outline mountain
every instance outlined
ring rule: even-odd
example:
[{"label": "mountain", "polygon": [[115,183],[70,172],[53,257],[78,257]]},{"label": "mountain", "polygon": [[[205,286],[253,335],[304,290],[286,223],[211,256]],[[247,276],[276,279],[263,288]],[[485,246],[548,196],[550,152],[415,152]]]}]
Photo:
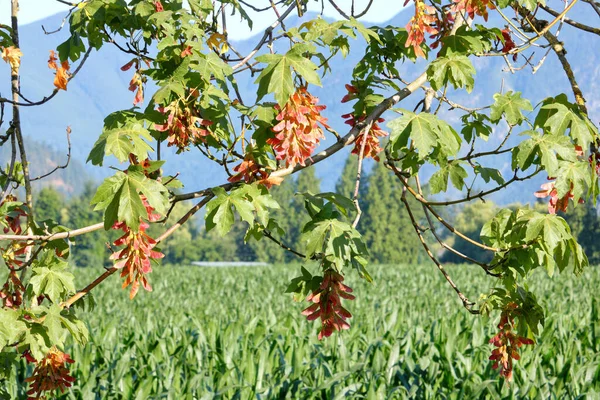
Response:
[{"label": "mountain", "polygon": [[[102,130],[103,118],[113,111],[130,108],[133,94],[127,90],[131,72],[122,72],[119,68],[131,58],[106,44],[100,52],[93,51],[85,66],[70,84],[67,92],[61,92],[52,100],[40,107],[22,108],[23,130],[28,140],[58,145],[64,142],[64,132],[67,125],[72,127],[73,160],[85,160],[93,144]],[[449,91],[448,96],[455,101],[466,106],[476,106],[493,103],[493,93],[517,88],[535,104],[544,98],[562,92],[572,97],[566,76],[555,74],[560,63],[551,51],[542,67],[533,75],[530,69],[513,74],[507,71],[502,57],[472,58],[478,73],[473,93]],[[40,26],[50,30],[60,26],[63,15],[57,15],[21,28],[22,57],[22,92],[30,100],[41,99],[52,91],[53,72],[45,67],[49,50],[54,49],[68,36],[65,29],[53,35],[45,35]],[[558,37],[563,41],[583,92],[588,100],[588,107],[593,120],[600,121],[600,51],[600,38],[589,34],[581,41],[581,32],[565,24]],[[346,60],[339,56],[331,62],[333,72],[324,79],[324,88],[311,88],[311,92],[320,98],[321,103],[327,105],[325,114],[333,128],[342,133],[348,131],[341,115],[351,110],[350,105],[339,103],[346,91],[343,85],[351,80],[352,68],[362,56],[365,46],[361,40],[356,40]],[[221,167],[190,151],[182,156],[171,157],[165,167],[167,173],[178,172],[188,191],[221,184],[227,177]],[[349,151],[343,151],[329,158],[318,167],[317,173],[322,180],[322,191],[333,190]],[[540,175],[537,180],[516,185],[496,194],[492,199],[501,203],[532,201],[531,194],[546,177]],[[237,75],[238,84],[243,98],[253,100],[255,96],[254,77],[247,73]],[[424,61],[405,63],[398,68],[405,80],[412,80],[423,70]],[[485,161],[485,166],[498,168],[507,176],[511,175],[509,159],[505,157],[493,157]],[[96,180],[112,173],[108,167],[96,168],[87,164],[84,171]],[[506,133],[506,127],[498,127],[486,145],[491,149],[498,145]],[[578,4],[573,10],[577,18],[594,25],[593,16],[586,15],[586,4]],[[241,53],[245,54],[253,48],[259,37],[233,43]],[[399,107],[411,110],[422,97],[419,92],[402,102]],[[389,24],[404,26],[410,15],[402,11]],[[443,105],[441,116],[451,123],[458,123],[457,113],[449,113]],[[8,80],[4,79],[0,84],[0,93],[9,93]],[[0,76],[8,77],[8,66],[0,65]],[[333,143],[334,137],[328,136],[321,149]],[[538,60],[546,50],[540,47],[536,52]],[[313,14],[303,16],[302,21],[314,18]],[[425,180],[432,170],[426,170],[424,174]],[[394,118],[391,113],[386,113],[386,119]],[[4,156],[0,155],[0,162],[4,164]],[[289,27],[298,21],[290,20]]]},{"label": "mountain", "polygon": [[[92,179],[86,172],[83,164],[78,160],[71,158],[67,168],[60,168],[66,164],[68,159],[67,154],[67,141],[64,136],[61,143],[65,148],[58,147],[47,142],[39,142],[29,137],[25,139],[25,145],[28,151],[29,160],[32,160],[30,175],[33,180],[32,185],[33,189],[36,190],[45,186],[51,186],[60,192],[67,196],[80,194],[86,183]],[[11,152],[11,147],[8,143],[7,145],[0,147],[0,166],[6,169],[6,164],[10,160]],[[49,174],[54,168],[59,167],[58,169],[46,178],[39,180],[34,178]]]}]

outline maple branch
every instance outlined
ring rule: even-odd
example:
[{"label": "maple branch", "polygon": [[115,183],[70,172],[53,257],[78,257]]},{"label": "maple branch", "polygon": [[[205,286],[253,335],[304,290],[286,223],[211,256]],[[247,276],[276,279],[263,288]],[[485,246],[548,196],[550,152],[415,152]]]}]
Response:
[{"label": "maple branch", "polygon": [[[29,172],[29,165],[21,129],[20,110],[18,104],[20,88],[20,77],[19,73],[20,67],[20,63],[16,63],[15,66],[11,65],[11,90],[13,102],[12,113],[12,121],[11,126],[13,129],[21,159],[21,163],[24,177],[26,203],[29,208],[29,212],[27,215],[27,222],[29,226],[32,221],[32,207],[33,203],[31,186]],[[12,27],[11,34],[11,38],[13,43],[16,48],[20,48],[19,39],[18,13],[19,7],[18,0],[11,0],[11,23]]]},{"label": "maple branch", "polygon": [[360,220],[362,213],[359,203],[358,199],[359,195],[359,191],[361,179],[362,167],[364,157],[364,153],[365,147],[372,124],[371,123],[365,127],[362,132],[363,138],[360,149],[358,157],[358,163],[356,180],[354,192],[352,200],[357,210],[357,214],[353,222],[352,227],[356,228]]},{"label": "maple branch", "polygon": [[70,162],[71,158],[71,142],[70,138],[71,130],[70,125],[66,130],[66,134],[68,146],[67,159],[64,165],[58,165],[53,169],[49,172],[45,174],[44,174],[30,180],[33,181],[40,180],[47,177],[51,175],[60,169],[66,169],[68,166]]},{"label": "maple branch", "polygon": [[[119,269],[115,267],[110,267],[102,274],[91,283],[64,302],[59,305],[63,308],[67,308],[73,305],[78,300],[82,298],[102,282],[117,271]],[[207,195],[207,196],[192,208],[172,226],[160,236],[156,240],[157,244],[165,239],[178,229],[193,215],[208,203],[212,199],[213,195]]]},{"label": "maple branch", "polygon": [[346,19],[350,20],[350,16],[345,13],[334,1],[335,0],[329,0],[329,2],[340,15],[345,19]]},{"label": "maple branch", "polygon": [[36,235],[30,234],[24,235],[20,235],[0,234],[0,241],[50,241],[62,239],[67,239],[102,229],[104,226],[103,222],[91,225],[81,228],[65,232],[61,232],[45,235]]},{"label": "maple branch", "polygon": [[433,255],[423,236],[421,229],[416,221],[410,206],[406,198],[406,187],[404,185],[401,200],[404,204],[409,215],[411,222],[420,241],[429,258],[431,259],[447,281],[457,294],[463,305],[471,314],[480,314],[479,310],[473,309],[473,307],[476,303],[469,301],[467,297],[463,294],[453,281],[439,260]]},{"label": "maple branch", "polygon": [[[428,224],[433,235],[439,244],[444,248],[453,253],[461,258],[474,264],[478,265],[489,275],[496,277],[501,275],[490,272],[490,267],[486,264],[476,260],[468,256],[457,250],[453,247],[449,245],[441,239],[436,230],[435,225],[432,220],[430,214],[431,210],[429,210],[428,206],[422,203],[421,203],[423,210],[427,220]],[[418,193],[422,195],[422,190],[419,177],[415,176]]]},{"label": "maple branch", "polygon": [[263,35],[253,50],[237,64],[232,67],[234,71],[239,68],[243,65],[248,63],[248,62],[262,47],[272,35],[273,30],[283,22],[296,7],[296,3],[292,3],[281,15],[278,19],[265,30]]},{"label": "maple branch", "polygon": [[590,5],[598,15],[600,18],[600,3],[597,3],[593,0],[581,0],[584,2],[590,4]]},{"label": "maple branch", "polygon": [[[45,97],[38,101],[31,101],[25,98],[23,94],[19,92],[19,96],[26,102],[24,103],[18,102],[18,99],[13,99],[12,101],[8,99],[0,97],[0,103],[4,102],[19,106],[24,106],[28,107],[41,105],[47,102],[57,95],[60,89],[55,88],[49,96]],[[70,82],[74,78],[81,69],[87,60],[93,47],[89,46],[77,68],[76,68],[66,82]]]},{"label": "maple branch", "polygon": [[373,0],[369,0],[369,3],[366,5],[364,10],[358,14],[352,16],[355,18],[359,18],[365,15],[370,9],[373,3]]},{"label": "maple branch", "polygon": [[[271,235],[270,231],[269,231],[265,229],[262,233],[266,237],[275,243],[280,247],[285,250],[301,258],[302,258],[306,259],[306,255],[303,254],[293,249]],[[311,259],[317,259],[317,257],[313,256],[312,255]]]},{"label": "maple branch", "polygon": [[[571,19],[564,16],[563,21],[567,24],[584,31],[598,35],[600,35],[600,29],[598,28],[591,27],[587,25],[583,24]],[[560,15],[557,11],[551,8],[544,4],[538,3],[538,6],[548,13],[556,17]]]}]

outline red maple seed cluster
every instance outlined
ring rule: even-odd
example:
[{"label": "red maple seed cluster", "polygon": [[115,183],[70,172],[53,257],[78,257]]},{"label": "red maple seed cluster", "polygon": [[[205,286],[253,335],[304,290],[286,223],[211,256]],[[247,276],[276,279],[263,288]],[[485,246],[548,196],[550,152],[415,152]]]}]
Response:
[{"label": "red maple seed cluster", "polygon": [[513,364],[513,360],[519,360],[520,356],[518,350],[522,345],[530,345],[534,344],[534,340],[520,336],[514,332],[514,322],[512,315],[518,306],[516,303],[509,303],[502,313],[498,328],[501,331],[489,341],[496,347],[488,359],[495,361],[492,367],[494,369],[499,369],[500,374],[509,380],[512,378]]},{"label": "red maple seed cluster", "polygon": [[174,146],[178,148],[178,153],[187,150],[190,145],[204,142],[206,136],[210,136],[210,132],[205,128],[213,124],[212,122],[201,117],[198,109],[193,102],[198,98],[199,94],[197,90],[193,90],[190,94],[191,101],[187,104],[182,106],[178,100],[175,101],[165,107],[161,106],[157,110],[164,114],[168,114],[167,121],[163,124],[155,124],[155,129],[160,132],[168,132],[168,147]]},{"label": "red maple seed cluster", "polygon": [[31,377],[24,380],[30,384],[30,388],[27,393],[29,400],[46,399],[44,392],[52,391],[57,389],[64,393],[65,389],[70,387],[75,380],[69,373],[68,364],[75,362],[70,358],[69,354],[64,353],[53,346],[43,359],[38,362],[27,352],[24,355],[28,362],[35,363],[36,366]]},{"label": "red maple seed cluster", "polygon": [[[121,287],[125,288],[131,285],[130,295],[130,299],[133,299],[139,290],[140,283],[145,290],[152,291],[151,286],[148,281],[146,275],[152,272],[150,259],[160,259],[164,257],[163,253],[153,250],[157,243],[156,241],[145,233],[146,229],[150,226],[147,222],[142,221],[137,232],[132,231],[124,222],[118,222],[113,225],[113,229],[120,229],[124,231],[124,235],[112,243],[116,246],[125,246],[124,248],[112,254],[110,259],[117,261],[114,266],[119,269],[122,269],[121,277],[126,279]],[[156,214],[153,209],[148,203],[143,195],[142,200],[146,208],[148,221],[154,222],[160,219],[160,215]]]},{"label": "red maple seed cluster", "polygon": [[[379,118],[371,124],[370,129],[367,131],[363,129],[354,141],[354,147],[352,151],[352,154],[360,155],[360,151],[364,140],[366,139],[363,156],[365,158],[371,157],[379,162],[378,154],[383,150],[380,145],[379,138],[387,136],[387,132],[383,131],[378,124],[385,121],[383,118]],[[345,86],[348,92],[342,99],[342,104],[358,98],[358,89],[352,85],[346,84]],[[352,113],[342,115],[342,118],[346,119],[345,123],[353,127],[365,120],[366,115],[362,115],[357,119]]]},{"label": "red maple seed cluster", "polygon": [[[360,155],[360,151],[364,140],[365,142],[363,157],[366,158],[370,157],[379,162],[378,154],[383,151],[380,145],[379,138],[387,136],[387,132],[383,131],[378,124],[385,121],[382,117],[372,123],[369,130],[363,129],[354,141],[354,147],[352,151],[352,154]],[[357,124],[365,120],[366,116],[362,115],[358,120],[351,114],[343,114],[342,118],[346,119],[345,123],[353,127]]]},{"label": "red maple seed cluster", "polygon": [[322,283],[319,288],[308,296],[306,300],[314,303],[301,312],[303,315],[307,316],[307,320],[312,321],[321,318],[322,326],[318,336],[319,340],[330,336],[335,331],[339,331],[350,328],[349,324],[346,320],[352,317],[351,313],[342,306],[341,299],[354,300],[355,296],[351,295],[352,289],[346,285],[342,283],[344,279],[342,275],[329,268],[324,274]]},{"label": "red maple seed cluster", "polygon": [[279,123],[271,129],[277,134],[272,138],[268,139],[267,143],[273,146],[277,160],[285,160],[287,167],[293,167],[297,164],[305,166],[305,160],[309,159],[321,139],[325,138],[322,128],[318,124],[328,129],[327,120],[319,114],[327,107],[318,104],[318,99],[310,94],[304,86],[297,89],[295,93],[291,95],[289,100],[282,108],[278,105],[274,106],[279,112],[276,118]]},{"label": "red maple seed cluster", "polygon": [[283,178],[277,177],[271,177],[269,173],[265,171],[263,167],[255,161],[251,153],[247,153],[244,159],[240,164],[233,168],[233,170],[236,174],[229,177],[228,181],[233,183],[234,182],[244,181],[246,183],[250,183],[257,182],[263,185],[269,189],[274,185],[279,185],[283,180]]},{"label": "red maple seed cluster", "polygon": [[138,59],[134,58],[126,64],[121,67],[121,71],[127,71],[133,66],[135,66],[135,72],[129,84],[129,89],[131,92],[135,92],[133,103],[134,106],[143,103],[144,99],[143,83],[144,83],[141,72],[140,67],[140,63]]},{"label": "red maple seed cluster", "polygon": [[475,14],[483,17],[486,22],[488,19],[488,9],[491,10],[497,9],[491,0],[453,0],[454,6],[453,4],[452,11],[454,13],[466,13],[471,19],[475,18]]},{"label": "red maple seed cluster", "polygon": [[[507,28],[501,31],[503,38],[503,48],[502,46],[501,52],[505,53],[509,52],[517,47],[511,36],[510,32],[511,31]],[[517,53],[513,54],[513,61],[517,61],[518,54]]]},{"label": "red maple seed cluster", "polygon": [[[426,5],[424,1],[420,0],[415,0],[415,13],[408,23],[405,27],[408,33],[408,38],[404,47],[413,47],[416,56],[419,57],[426,58],[421,46],[425,39],[425,33],[432,35],[439,34],[436,26],[438,19],[435,8],[432,6]],[[404,4],[406,6],[410,0],[406,0]]]},{"label": "red maple seed cluster", "polygon": [[[538,198],[545,198],[550,196],[550,199],[548,203],[548,211],[550,214],[554,214],[558,211],[566,212],[569,203],[569,199],[573,199],[574,197],[572,190],[568,192],[561,198],[558,197],[558,193],[555,187],[555,182],[551,181],[541,185],[541,190],[535,192],[534,196]],[[584,203],[583,199],[579,199],[579,203]],[[553,178],[547,178],[550,179],[555,179]]]},{"label": "red maple seed cluster", "polygon": [[[4,308],[19,308],[23,301],[23,295],[25,288],[21,281],[17,272],[24,264],[28,245],[22,242],[15,241],[8,243],[7,247],[0,247],[0,251],[4,262],[10,271],[6,281],[0,290],[0,299]],[[26,213],[21,207],[17,207],[8,214],[4,218],[8,226],[4,228],[4,233],[12,233],[18,235],[22,233],[21,222],[21,218],[26,217]],[[2,204],[10,202],[15,202],[18,200],[12,195],[8,195]]]},{"label": "red maple seed cluster", "polygon": [[[548,205],[548,210],[550,214],[554,214],[558,211],[566,212],[569,203],[569,199],[574,199],[573,190],[573,183],[571,186],[571,190],[565,194],[562,198],[558,198],[558,193],[555,184],[554,178],[548,177],[551,181],[541,185],[541,190],[535,192],[534,196],[538,198],[545,198],[551,196]],[[589,156],[588,161],[595,170],[598,176],[600,176],[600,160],[599,162],[595,153]],[[582,147],[576,144],[575,148],[575,152],[578,157],[583,157],[584,153]],[[579,203],[584,203],[584,200],[580,198]]]}]

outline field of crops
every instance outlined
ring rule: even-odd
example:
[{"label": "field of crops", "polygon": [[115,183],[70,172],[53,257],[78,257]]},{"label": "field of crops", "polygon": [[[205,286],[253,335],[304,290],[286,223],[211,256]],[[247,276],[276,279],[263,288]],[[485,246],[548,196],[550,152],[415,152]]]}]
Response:
[{"label": "field of crops", "polygon": [[[564,275],[551,280],[539,274],[531,283],[546,308],[553,310],[537,345],[524,351],[510,386],[504,385],[487,359],[491,350],[488,342],[497,321],[472,317],[463,308],[432,265],[372,267],[375,286],[350,278],[348,283],[355,288],[357,299],[347,305],[354,315],[351,330],[322,341],[317,340],[317,324],[305,321],[299,312],[307,305],[295,303],[284,292],[287,280],[299,272],[299,266],[239,268],[157,267],[152,275],[153,293],[140,292],[133,302],[128,299],[128,292],[120,289],[119,277],[114,276],[94,293],[98,308],[84,315],[90,326],[91,342],[86,347],[75,346],[67,349],[76,362],[73,367],[76,384],[65,399],[253,399],[424,398],[462,399],[467,398],[600,398],[600,323],[598,319],[600,268],[590,268],[581,279]],[[468,294],[475,298],[486,282],[477,269],[459,266],[450,268],[458,283],[473,285]],[[87,269],[78,271],[78,287],[92,279],[99,272]],[[24,398],[25,385],[14,383],[10,389],[15,398]]]}]

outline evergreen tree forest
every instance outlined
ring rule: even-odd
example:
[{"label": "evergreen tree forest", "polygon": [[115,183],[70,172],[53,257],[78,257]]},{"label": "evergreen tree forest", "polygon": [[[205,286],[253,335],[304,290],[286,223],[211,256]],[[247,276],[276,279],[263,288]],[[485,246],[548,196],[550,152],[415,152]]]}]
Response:
[{"label": "evergreen tree forest", "polygon": [[[238,221],[233,228],[235,234],[222,238],[214,232],[206,232],[200,217],[196,217],[196,222],[183,227],[162,244],[168,264],[188,264],[193,261],[257,261],[273,263],[301,262],[302,258],[290,251],[281,251],[282,246],[303,254],[304,249],[300,239],[302,228],[309,219],[302,194],[307,192],[315,194],[320,192],[320,181],[313,168],[309,167],[302,171],[295,180],[290,178],[272,189],[273,198],[286,210],[285,214],[278,210],[273,211],[280,223],[270,234],[276,238],[280,245],[270,240],[247,240],[242,223]],[[364,238],[370,250],[370,261],[379,264],[408,264],[425,262],[427,257],[419,243],[412,224],[400,197],[402,193],[399,182],[380,161],[367,172],[363,171],[359,189],[362,214],[359,225],[364,233]],[[89,204],[96,189],[93,183],[88,182],[80,194],[69,198],[61,191],[48,186],[41,189],[38,193],[36,206],[41,220],[57,220],[66,227],[90,225],[99,221],[101,214],[90,210]],[[588,255],[592,263],[600,263],[600,244],[596,239],[600,233],[600,222],[595,204],[585,203],[562,214]],[[72,256],[76,265],[82,267],[106,264],[112,250],[109,244],[115,239],[109,232],[101,230],[73,239],[71,247]],[[498,206],[491,201],[471,203],[456,209],[446,217],[453,221],[455,227],[471,239],[478,239],[483,224],[498,212]],[[482,262],[490,262],[491,254],[459,238],[451,237],[440,224],[437,232],[441,239],[463,254]],[[352,198],[356,187],[357,157],[350,154],[335,188],[336,193]],[[462,259],[439,245],[432,248],[445,263],[460,263]],[[424,227],[426,222],[415,199],[411,199],[416,220]],[[185,213],[186,204],[178,204],[171,213],[170,219],[177,220]],[[161,230],[161,224],[151,226],[151,230]],[[356,212],[347,216],[348,220],[355,220]],[[533,207],[541,209],[546,206],[540,202]],[[429,239],[435,241],[430,232],[425,232]]]}]

